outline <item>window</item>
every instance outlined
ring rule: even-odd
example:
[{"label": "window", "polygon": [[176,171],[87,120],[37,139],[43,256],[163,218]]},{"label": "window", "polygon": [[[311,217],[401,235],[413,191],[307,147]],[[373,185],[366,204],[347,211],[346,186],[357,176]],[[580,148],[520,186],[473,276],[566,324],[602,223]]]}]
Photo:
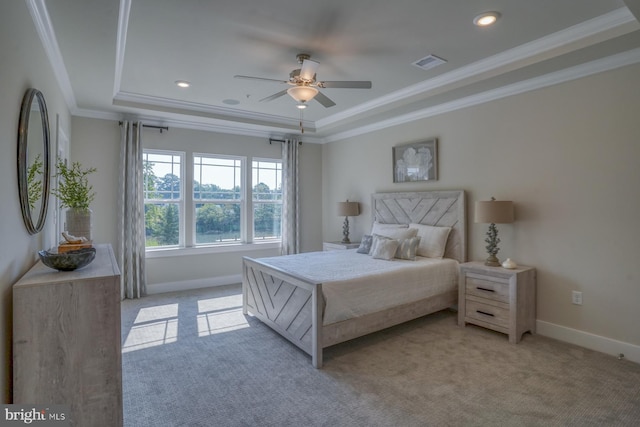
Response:
[{"label": "window", "polygon": [[242,214],[243,196],[242,174],[244,159],[236,157],[226,157],[197,154],[194,157],[193,201],[195,216],[195,245],[223,242],[237,242],[243,240]]},{"label": "window", "polygon": [[246,157],[198,153],[193,153],[192,160],[185,160],[186,153],[182,152],[159,150],[143,150],[143,162],[146,244],[147,249],[210,247],[251,242],[278,243],[281,238],[282,193],[282,162],[278,159],[263,159],[253,158],[249,169]]},{"label": "window", "polygon": [[282,193],[282,162],[273,160],[254,160],[252,163],[252,178],[253,188],[252,193],[253,215],[253,235],[254,241],[274,239],[281,239]]},{"label": "window", "polygon": [[180,233],[183,214],[183,191],[181,179],[184,154],[176,152],[162,152],[147,150],[143,152],[143,187],[145,210],[145,225],[146,247],[179,246],[182,242],[181,231]]}]

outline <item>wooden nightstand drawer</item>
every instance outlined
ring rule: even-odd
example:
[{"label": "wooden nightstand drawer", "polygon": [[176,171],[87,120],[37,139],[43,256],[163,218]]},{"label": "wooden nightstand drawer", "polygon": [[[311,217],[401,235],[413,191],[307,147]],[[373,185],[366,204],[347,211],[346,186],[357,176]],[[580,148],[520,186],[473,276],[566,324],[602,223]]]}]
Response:
[{"label": "wooden nightstand drawer", "polygon": [[475,319],[505,328],[508,327],[509,319],[509,309],[502,308],[495,306],[474,301],[468,299],[466,302],[466,317],[469,318]]},{"label": "wooden nightstand drawer", "polygon": [[467,295],[473,295],[497,301],[508,303],[509,301],[509,287],[508,280],[501,281],[497,279],[479,275],[471,274],[467,274],[465,282],[466,290]]}]

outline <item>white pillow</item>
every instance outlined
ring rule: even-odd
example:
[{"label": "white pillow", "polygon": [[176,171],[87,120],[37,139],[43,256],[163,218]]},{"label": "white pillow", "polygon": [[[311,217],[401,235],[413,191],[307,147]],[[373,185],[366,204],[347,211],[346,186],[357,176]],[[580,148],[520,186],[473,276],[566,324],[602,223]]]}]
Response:
[{"label": "white pillow", "polygon": [[392,239],[378,239],[377,244],[371,256],[376,259],[393,260],[397,249],[399,245],[399,241]]},{"label": "white pillow", "polygon": [[407,224],[387,224],[376,222],[373,223],[372,229],[370,234],[384,234],[383,232],[388,230],[399,229],[406,229],[410,226]]},{"label": "white pillow", "polygon": [[393,239],[402,240],[416,236],[417,230],[408,228],[408,224],[384,224],[374,223],[371,235],[375,234],[388,237]]},{"label": "white pillow", "polygon": [[439,227],[421,224],[411,223],[410,225],[410,229],[416,229],[417,235],[421,238],[417,250],[417,255],[420,256],[434,258],[442,258],[445,252],[447,240],[451,230],[451,227]]}]

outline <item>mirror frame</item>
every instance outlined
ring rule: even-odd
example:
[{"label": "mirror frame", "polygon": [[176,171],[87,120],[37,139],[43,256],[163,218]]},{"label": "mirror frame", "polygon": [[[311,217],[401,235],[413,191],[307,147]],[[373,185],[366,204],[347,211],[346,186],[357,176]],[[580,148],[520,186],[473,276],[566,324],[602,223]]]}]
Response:
[{"label": "mirror frame", "polygon": [[[18,181],[18,186],[20,202],[23,220],[29,234],[35,234],[39,232],[43,229],[47,215],[48,207],[50,180],[50,138],[48,114],[44,97],[40,91],[34,88],[31,88],[26,91],[22,101],[19,120],[18,137],[18,155],[17,159]],[[40,119],[42,123],[42,140],[44,157],[43,162],[43,181],[40,210],[37,219],[35,223],[30,209],[27,178],[28,172],[28,151],[29,137],[28,133],[31,108],[32,103],[34,99],[38,102],[40,113]],[[39,135],[33,135],[32,138],[39,138]],[[31,142],[36,144],[37,140]]]}]

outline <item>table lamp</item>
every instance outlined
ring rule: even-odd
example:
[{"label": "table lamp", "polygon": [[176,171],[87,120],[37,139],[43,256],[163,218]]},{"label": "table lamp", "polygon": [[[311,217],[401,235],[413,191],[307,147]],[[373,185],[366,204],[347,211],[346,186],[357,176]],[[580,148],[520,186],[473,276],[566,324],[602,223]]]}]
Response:
[{"label": "table lamp", "polygon": [[359,202],[351,202],[347,200],[346,202],[338,202],[338,216],[344,216],[345,218],[343,225],[343,236],[342,243],[350,243],[349,236],[349,225],[348,216],[355,216],[359,215]]},{"label": "table lamp", "polygon": [[490,223],[485,241],[487,244],[486,248],[489,255],[485,261],[485,265],[490,266],[500,266],[500,262],[496,256],[499,250],[498,245],[500,241],[495,223],[512,223],[514,220],[514,211],[512,201],[498,201],[492,197],[490,201],[476,201],[475,208],[474,223]]}]

